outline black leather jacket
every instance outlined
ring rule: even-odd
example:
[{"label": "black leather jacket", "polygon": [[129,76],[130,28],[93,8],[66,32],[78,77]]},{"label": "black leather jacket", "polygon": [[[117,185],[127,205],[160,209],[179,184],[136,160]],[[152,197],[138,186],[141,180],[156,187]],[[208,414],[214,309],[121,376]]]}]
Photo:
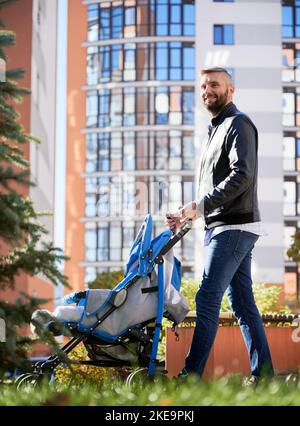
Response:
[{"label": "black leather jacket", "polygon": [[204,216],[206,228],[226,224],[239,224],[260,221],[257,194],[257,168],[258,133],[256,128],[249,117],[239,111],[231,101],[218,116],[212,119],[212,126],[209,126],[209,137],[203,148],[200,164],[199,179],[199,188],[196,202],[200,211]]}]

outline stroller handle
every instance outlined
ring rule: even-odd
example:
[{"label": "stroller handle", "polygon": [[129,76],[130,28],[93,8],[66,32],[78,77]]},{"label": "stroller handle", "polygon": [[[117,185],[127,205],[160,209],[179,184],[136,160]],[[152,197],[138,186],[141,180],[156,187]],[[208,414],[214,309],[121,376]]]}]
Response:
[{"label": "stroller handle", "polygon": [[170,249],[188,233],[192,227],[192,220],[188,220],[180,230],[175,234],[173,238],[172,237],[159,254],[161,257],[161,255],[165,255]]}]

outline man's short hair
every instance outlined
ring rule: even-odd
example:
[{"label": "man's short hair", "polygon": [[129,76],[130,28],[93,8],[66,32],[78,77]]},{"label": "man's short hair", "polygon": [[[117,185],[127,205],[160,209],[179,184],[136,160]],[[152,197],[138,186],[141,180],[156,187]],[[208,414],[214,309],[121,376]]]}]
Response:
[{"label": "man's short hair", "polygon": [[202,75],[200,76],[207,74],[218,72],[221,73],[225,73],[229,79],[231,83],[232,84],[233,84],[233,80],[231,75],[225,68],[219,67],[212,67],[210,68],[202,69],[200,73]]}]

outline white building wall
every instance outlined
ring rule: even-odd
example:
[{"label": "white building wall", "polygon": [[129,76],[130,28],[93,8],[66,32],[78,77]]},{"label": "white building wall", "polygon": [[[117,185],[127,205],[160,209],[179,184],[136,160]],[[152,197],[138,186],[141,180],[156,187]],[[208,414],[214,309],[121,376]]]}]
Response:
[{"label": "white building wall", "polygon": [[[31,177],[37,186],[31,187],[30,196],[33,201],[37,211],[45,211],[54,212],[55,146],[55,125],[56,103],[56,68],[57,0],[33,0],[33,12],[32,57],[32,86],[31,109],[31,134],[39,138],[42,142],[38,145],[32,142],[30,149]],[[49,232],[49,239],[53,240],[54,224],[54,216],[48,216],[41,219],[46,228]]]},{"label": "white building wall", "polygon": [[[196,0],[196,116],[195,123],[196,145],[199,150],[201,142],[206,138],[209,119],[207,112],[203,109],[199,93],[199,73],[201,69],[214,66],[218,66],[234,69],[234,74],[236,90],[234,101],[238,108],[250,116],[258,128],[259,134],[259,160],[258,193],[262,220],[269,234],[267,237],[261,237],[256,245],[253,256],[253,277],[255,281],[277,283],[283,283],[284,266],[283,249],[284,222],[283,217],[283,175],[282,152],[282,99],[281,76],[281,0],[271,0],[251,1],[237,0],[231,3],[222,3],[209,0]],[[213,45],[213,28],[213,24],[234,24],[234,45]],[[201,276],[203,267],[204,252],[199,241],[202,233],[199,228],[196,251],[197,255],[195,261],[195,276]]]}]

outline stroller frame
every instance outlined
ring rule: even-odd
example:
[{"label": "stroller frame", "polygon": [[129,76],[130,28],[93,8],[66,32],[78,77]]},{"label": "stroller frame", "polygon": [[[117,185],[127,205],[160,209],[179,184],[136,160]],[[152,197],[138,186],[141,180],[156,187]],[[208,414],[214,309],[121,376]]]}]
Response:
[{"label": "stroller frame", "polygon": [[[144,243],[148,227],[148,221],[152,226],[152,219],[149,213],[142,225],[134,242],[131,252],[137,245],[140,241],[142,242],[141,259],[145,260],[147,258],[149,263],[153,262],[158,265],[158,297],[157,314],[155,320],[146,321],[144,324],[139,324],[141,329],[131,327],[125,334],[129,333],[136,341],[142,345],[152,342],[151,355],[146,357],[145,364],[148,367],[147,376],[154,376],[157,366],[161,366],[157,356],[158,347],[162,326],[162,322],[164,311],[164,261],[163,256],[179,241],[188,233],[192,226],[192,221],[188,221],[163,247],[153,260],[152,258],[153,250],[148,247],[144,250]],[[132,274],[128,273],[128,280],[121,289],[112,290],[110,297],[110,304],[112,305],[109,310],[100,316],[97,315],[97,321],[90,328],[88,332],[84,332],[76,331],[76,335],[69,340],[60,350],[67,355],[82,342],[88,344],[94,341],[93,331],[113,312],[125,303],[126,297],[118,297],[121,291],[125,292],[137,282],[141,277],[146,275],[145,270],[144,273]],[[39,361],[33,365],[33,373],[29,373],[22,375],[19,379],[23,378],[29,380],[29,376],[39,378],[49,375],[53,377],[55,368],[60,364],[66,362],[58,355],[50,355],[46,361]],[[70,364],[83,365],[90,365],[102,367],[131,367],[133,362],[114,359],[84,361],[74,362],[68,358]],[[145,333],[141,330],[149,325],[155,321],[154,330],[152,325],[151,336]],[[71,333],[76,329],[76,325],[70,323],[66,323]],[[119,336],[117,343],[122,345],[122,341]]]}]

